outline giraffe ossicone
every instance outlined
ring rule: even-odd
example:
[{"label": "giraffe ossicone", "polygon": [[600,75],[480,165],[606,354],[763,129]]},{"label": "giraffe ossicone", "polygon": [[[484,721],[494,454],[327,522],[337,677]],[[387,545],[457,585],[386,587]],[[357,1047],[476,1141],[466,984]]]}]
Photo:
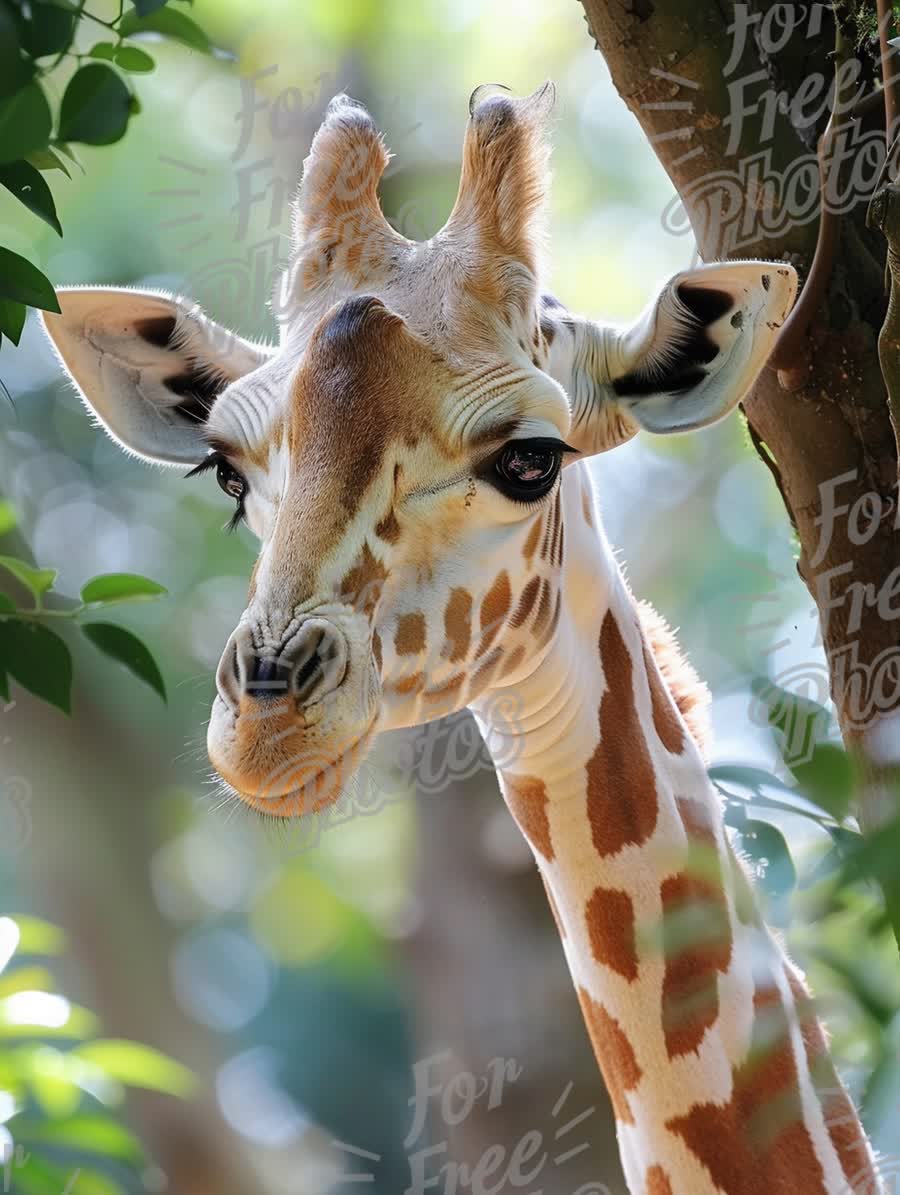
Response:
[{"label": "giraffe ossicone", "polygon": [[[723,261],[671,277],[634,326],[617,330],[574,315],[541,289],[542,219],[548,180],[546,120],[554,98],[549,84],[528,98],[476,92],[465,136],[459,196],[445,226],[426,243],[404,239],[383,216],[376,191],[389,156],[369,114],[345,95],[332,100],[306,161],[295,214],[291,259],[276,290],[279,344],[259,345],[222,329],[186,300],[155,292],[85,288],[60,291],[62,314],[44,317],[48,334],[90,411],[125,450],[150,461],[213,472],[261,543],[245,612],[222,654],[208,739],[213,765],[249,806],[282,819],[325,808],[337,798],[380,730],[423,723],[468,705],[479,720],[509,804],[541,868],[592,1042],[614,1104],[625,1171],[633,1195],[874,1194],[879,1184],[861,1125],[834,1071],[801,980],[757,913],[752,890],[729,845],[698,739],[703,694],[659,619],[635,605],[598,523],[586,460],[645,430],[663,434],[698,428],[726,415],[746,395],[763,367],[796,294],[796,272],[785,262]],[[504,697],[515,698],[516,717],[496,716]]]}]

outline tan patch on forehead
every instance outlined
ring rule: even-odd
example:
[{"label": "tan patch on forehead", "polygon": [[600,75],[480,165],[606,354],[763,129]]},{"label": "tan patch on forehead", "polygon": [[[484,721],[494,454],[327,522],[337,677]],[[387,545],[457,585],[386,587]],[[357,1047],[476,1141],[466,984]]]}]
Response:
[{"label": "tan patch on forehead", "polygon": [[869,1149],[856,1112],[842,1085],[829,1055],[825,1035],[817,1017],[812,999],[802,981],[787,967],[786,975],[796,1007],[808,1068],[822,1107],[823,1117],[850,1191],[857,1192],[861,1195],[876,1195],[878,1187]]},{"label": "tan patch on forehead", "polygon": [[420,610],[403,614],[399,617],[394,639],[395,649],[398,655],[417,655],[425,651],[426,641],[426,621],[424,615]]},{"label": "tan patch on forehead", "polygon": [[472,596],[466,588],[457,587],[451,590],[444,616],[444,623],[446,639],[441,652],[442,657],[453,663],[463,660],[468,652],[471,639],[471,619],[473,604]]},{"label": "tan patch on forehead", "polygon": [[654,1165],[648,1169],[646,1179],[646,1195],[675,1195],[668,1176],[664,1169],[658,1165]]},{"label": "tan patch on forehead", "polygon": [[[440,448],[446,448],[436,399],[453,385],[449,367],[408,329],[402,320],[369,295],[345,300],[325,317],[314,331],[293,382],[289,418],[291,480],[287,497],[297,515],[291,528],[302,526],[305,552],[317,563],[332,552],[361,504],[372,500],[371,485],[384,473],[386,486],[400,448],[430,437]],[[377,524],[377,534],[391,544],[400,536],[396,515],[391,509]]]},{"label": "tan patch on forehead", "polygon": [[604,618],[600,638],[600,651],[607,688],[601,700],[598,719],[600,740],[587,766],[587,809],[594,846],[602,857],[614,855],[627,845],[640,845],[647,841],[655,829],[658,815],[658,800],[654,770],[635,705],[631,658],[611,609]]},{"label": "tan patch on forehead", "polygon": [[586,922],[593,955],[597,962],[613,970],[631,982],[637,978],[638,972],[634,910],[632,900],[626,891],[597,887],[588,901],[586,909]]},{"label": "tan patch on forehead", "polygon": [[732,1096],[726,1104],[695,1104],[687,1114],[668,1120],[666,1127],[679,1136],[705,1166],[718,1190],[736,1195],[827,1195],[826,1181],[809,1131],[805,1124],[789,1027],[778,990],[771,983],[757,988],[754,1000],[755,1019],[750,1047],[744,1060],[732,1069]]},{"label": "tan patch on forehead", "polygon": [[617,1120],[623,1124],[633,1124],[634,1120],[626,1094],[636,1089],[642,1077],[642,1072],[637,1062],[632,1046],[618,1022],[583,988],[579,986],[578,995],[589,1036],[602,1071]]},{"label": "tan patch on forehead", "polygon": [[548,796],[544,782],[536,777],[507,775],[501,781],[506,802],[519,827],[533,848],[547,860],[552,861],[554,857],[547,810]]}]

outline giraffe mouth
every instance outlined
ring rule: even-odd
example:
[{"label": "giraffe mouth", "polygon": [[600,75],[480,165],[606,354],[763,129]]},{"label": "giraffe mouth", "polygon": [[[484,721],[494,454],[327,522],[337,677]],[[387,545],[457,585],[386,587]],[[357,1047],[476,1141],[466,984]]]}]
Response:
[{"label": "giraffe mouth", "polygon": [[231,773],[227,766],[214,765],[222,780],[247,807],[265,817],[283,820],[295,820],[317,813],[337,802],[357,773],[367,754],[375,733],[373,725],[330,758],[306,755],[283,763],[257,779]]}]

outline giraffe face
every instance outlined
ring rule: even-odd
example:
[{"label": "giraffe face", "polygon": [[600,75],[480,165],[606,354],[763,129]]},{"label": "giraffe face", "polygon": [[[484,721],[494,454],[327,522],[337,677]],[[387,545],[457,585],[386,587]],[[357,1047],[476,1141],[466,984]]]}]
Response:
[{"label": "giraffe face", "polygon": [[524,628],[528,606],[550,631],[552,559],[562,549],[559,492],[563,465],[573,458],[565,443],[570,411],[562,389],[528,360],[523,365],[486,355],[452,363],[375,297],[363,296],[341,302],[321,319],[298,362],[281,353],[223,391],[211,412],[205,436],[214,450],[200,468],[213,467],[261,544],[246,611],[223,652],[209,734],[209,755],[223,778],[258,809],[283,817],[333,801],[378,730],[428,721],[468,704],[494,681],[522,666],[540,639],[533,620]]},{"label": "giraffe face", "polygon": [[553,91],[546,86],[524,100],[477,93],[471,99],[459,194],[446,226],[425,244],[408,241],[392,228],[380,209],[376,189],[389,157],[367,112],[344,95],[332,101],[306,161],[295,214],[294,248],[276,297],[281,343],[270,349],[224,331],[192,305],[163,294],[93,288],[60,291],[62,315],[45,317],[46,331],[90,410],[126,450],[155,462],[212,471],[260,542],[246,609],[222,653],[208,738],[210,758],[225,780],[254,808],[284,818],[320,808],[336,799],[379,729],[420,723],[460,708],[532,667],[557,630],[564,559],[563,488],[583,526],[577,479],[563,472],[576,453],[604,452],[643,427],[655,432],[688,430],[723,416],[746,394],[764,363],[796,291],[796,274],[785,263],[729,262],[678,274],[633,328],[617,331],[575,318],[538,290],[539,252],[548,150],[543,130]]}]

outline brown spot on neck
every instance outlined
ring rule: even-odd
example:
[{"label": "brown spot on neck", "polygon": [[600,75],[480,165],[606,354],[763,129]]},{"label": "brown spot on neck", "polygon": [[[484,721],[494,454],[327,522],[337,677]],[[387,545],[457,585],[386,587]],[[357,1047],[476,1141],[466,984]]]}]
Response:
[{"label": "brown spot on neck", "polygon": [[657,1165],[648,1168],[646,1179],[646,1195],[674,1195],[673,1189],[668,1176],[663,1168]]},{"label": "brown spot on neck", "polygon": [[524,587],[515,610],[510,619],[510,625],[514,628],[521,627],[527,620],[534,606],[541,584],[541,577],[536,575],[531,578]]},{"label": "brown spot on neck", "polygon": [[532,847],[549,862],[554,856],[547,811],[548,797],[544,782],[536,777],[508,775],[502,777],[502,786],[507,804],[514,819]]},{"label": "brown spot on neck", "polygon": [[631,659],[614,614],[610,609],[603,620],[600,638],[600,652],[607,687],[599,708],[599,742],[587,766],[587,809],[594,846],[602,857],[613,855],[627,845],[641,845],[649,839],[655,829],[658,815],[658,800],[654,770],[635,705]]},{"label": "brown spot on neck", "polygon": [[616,1118],[621,1124],[633,1124],[634,1120],[627,1098],[627,1093],[634,1090],[642,1078],[642,1072],[637,1062],[632,1046],[618,1022],[583,988],[578,987],[578,996],[587,1029],[612,1102]]},{"label": "brown spot on neck", "polygon": [[665,688],[655,661],[651,654],[649,647],[644,643],[644,657],[650,692],[653,723],[662,745],[672,754],[680,756],[685,746],[685,736],[673,701]]},{"label": "brown spot on neck", "polygon": [[586,909],[586,921],[593,956],[600,963],[621,975],[630,982],[638,977],[638,963],[633,902],[626,891],[597,887],[588,901]]},{"label": "brown spot on neck", "polygon": [[797,1011],[808,1069],[821,1104],[823,1117],[848,1185],[847,1190],[864,1195],[876,1195],[879,1188],[869,1145],[858,1116],[839,1078],[829,1055],[825,1035],[816,1015],[812,999],[799,977],[786,967],[786,975]]},{"label": "brown spot on neck", "polygon": [[482,602],[480,610],[480,623],[482,634],[477,653],[478,657],[485,653],[498,634],[511,607],[512,596],[509,578],[507,573],[504,569],[497,577]]},{"label": "brown spot on neck", "polygon": [[665,1126],[679,1136],[706,1168],[718,1189],[733,1195],[827,1195],[824,1174],[804,1119],[797,1072],[788,1025],[778,990],[770,983],[758,987],[754,1000],[755,1018],[751,1041],[744,1060],[732,1070],[732,1097],[726,1104],[696,1103],[685,1115],[670,1119]]},{"label": "brown spot on neck", "polygon": [[537,548],[546,516],[535,518],[523,547],[523,555],[529,567]]}]

